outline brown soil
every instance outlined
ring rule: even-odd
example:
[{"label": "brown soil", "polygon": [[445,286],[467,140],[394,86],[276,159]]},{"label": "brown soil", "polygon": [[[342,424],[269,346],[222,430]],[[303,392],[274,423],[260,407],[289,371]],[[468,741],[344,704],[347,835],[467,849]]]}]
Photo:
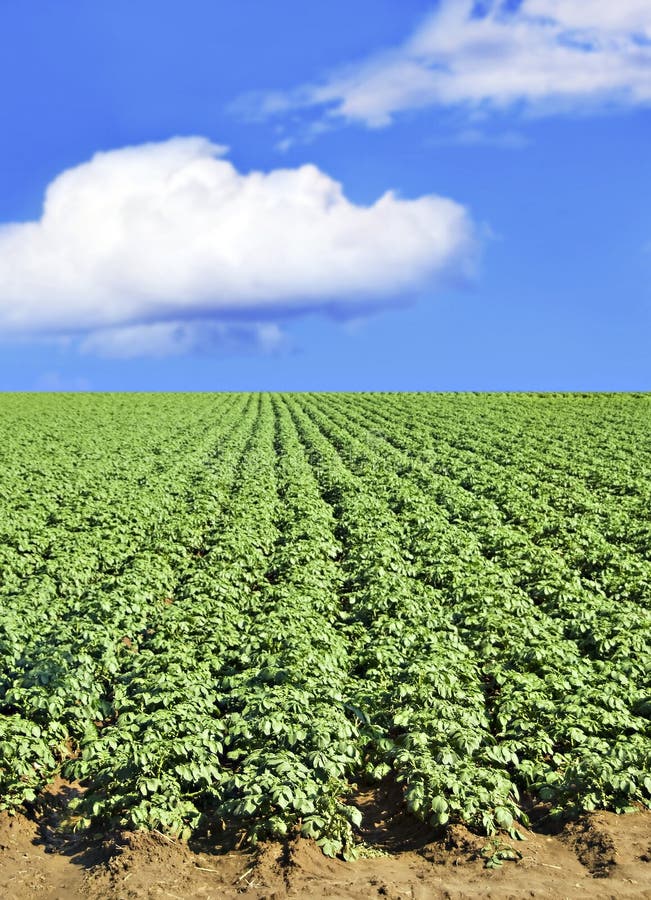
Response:
[{"label": "brown soil", "polygon": [[425,828],[403,810],[398,789],[386,784],[358,794],[357,804],[364,815],[359,837],[378,855],[351,863],[326,858],[315,844],[301,838],[262,846],[256,854],[242,851],[222,852],[215,848],[192,849],[157,832],[83,837],[62,834],[58,826],[65,817],[68,801],[79,792],[78,786],[56,782],[29,816],[0,814],[0,897],[10,900],[143,900],[151,898],[250,898],[254,900],[280,900],[284,898],[324,898],[358,900],[377,897],[392,900],[459,900],[479,897],[506,898],[651,898],[651,812],[643,811],[623,816],[601,812],[584,816],[553,835],[526,831],[526,842],[505,840],[492,844],[494,852],[512,845],[521,856],[494,869],[484,868],[487,839],[474,835],[461,826],[451,826],[442,837]]}]

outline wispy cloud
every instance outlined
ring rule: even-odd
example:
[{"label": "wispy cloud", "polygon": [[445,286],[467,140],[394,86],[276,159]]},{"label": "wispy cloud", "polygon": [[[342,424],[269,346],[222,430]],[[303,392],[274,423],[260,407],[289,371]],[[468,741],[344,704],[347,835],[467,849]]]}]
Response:
[{"label": "wispy cloud", "polygon": [[466,146],[470,147],[479,146],[491,147],[502,149],[519,150],[529,146],[530,142],[526,135],[518,131],[512,130],[493,132],[474,127],[469,127],[440,134],[431,137],[425,142],[429,146]]},{"label": "wispy cloud", "polygon": [[113,328],[106,328],[91,332],[82,339],[79,345],[80,352],[106,358],[125,359],[140,357],[161,357],[180,356],[189,353],[217,353],[221,355],[254,351],[267,353],[279,351],[288,341],[276,323],[227,323],[229,322],[205,321],[186,322],[182,321],[131,325]]},{"label": "wispy cloud", "polygon": [[78,335],[85,351],[116,355],[179,353],[204,342],[225,346],[240,342],[265,346],[275,341],[274,322],[303,311],[330,310],[341,315],[356,315],[362,309],[403,299],[405,294],[463,277],[473,267],[476,233],[467,211],[454,201],[433,195],[404,200],[389,191],[368,207],[348,201],[340,184],[312,165],[241,174],[223,157],[225,150],[202,138],[175,138],[168,141],[97,154],[92,160],[62,173],[48,186],[41,220],[0,226],[0,332],[4,335]]},{"label": "wispy cloud", "polygon": [[44,373],[37,378],[34,384],[34,390],[41,392],[83,392],[91,390],[91,384],[90,380],[82,376],[68,376],[56,370],[51,370]]},{"label": "wispy cloud", "polygon": [[391,50],[376,54],[337,70],[322,79],[287,92],[266,91],[240,99],[240,109],[258,117],[280,116],[301,108],[320,112],[322,122],[358,122],[370,127],[388,126],[399,112],[432,106],[504,109],[517,105],[541,114],[570,110],[597,104],[633,105],[651,103],[651,6],[648,0],[524,0],[520,4],[493,0],[480,4],[467,0],[444,0],[407,41]]}]

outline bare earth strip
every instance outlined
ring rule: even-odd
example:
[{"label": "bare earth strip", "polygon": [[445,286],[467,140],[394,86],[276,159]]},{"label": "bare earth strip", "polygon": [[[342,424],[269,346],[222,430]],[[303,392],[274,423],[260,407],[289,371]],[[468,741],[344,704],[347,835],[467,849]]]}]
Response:
[{"label": "bare earth strip", "polygon": [[603,812],[592,813],[564,827],[557,835],[526,832],[527,841],[514,843],[523,858],[486,870],[481,853],[488,839],[471,834],[462,826],[452,826],[438,837],[403,811],[392,791],[381,786],[358,794],[355,802],[364,815],[360,833],[366,844],[384,855],[349,863],[325,857],[315,843],[301,838],[262,845],[257,853],[215,850],[206,843],[189,846],[153,831],[87,838],[64,837],[57,827],[76,788],[57,781],[32,817],[0,815],[0,895],[7,900],[149,900],[153,898],[250,898],[254,900],[306,897],[363,900],[375,897],[396,900],[427,900],[473,898],[651,898],[651,812],[645,811],[622,816]]}]

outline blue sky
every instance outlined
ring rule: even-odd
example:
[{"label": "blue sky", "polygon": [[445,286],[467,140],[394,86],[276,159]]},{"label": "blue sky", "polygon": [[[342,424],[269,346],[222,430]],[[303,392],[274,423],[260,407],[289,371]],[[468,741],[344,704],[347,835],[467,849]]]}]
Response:
[{"label": "blue sky", "polygon": [[0,6],[0,350],[0,390],[651,390],[651,215],[651,14],[642,0],[588,4],[575,0],[526,0],[509,4],[378,0],[332,0],[328,4],[141,0],[137,3],[7,1]]}]

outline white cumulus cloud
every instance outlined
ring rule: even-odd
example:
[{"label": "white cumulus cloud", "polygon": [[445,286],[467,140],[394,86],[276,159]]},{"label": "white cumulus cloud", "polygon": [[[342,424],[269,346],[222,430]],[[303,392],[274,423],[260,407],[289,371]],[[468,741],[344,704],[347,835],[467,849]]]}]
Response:
[{"label": "white cumulus cloud", "polygon": [[[325,308],[354,315],[360,307],[385,302],[466,272],[472,263],[475,240],[472,223],[464,207],[433,194],[404,200],[389,192],[367,207],[348,201],[340,184],[313,165],[241,174],[224,156],[225,150],[199,136],[99,153],[88,162],[63,172],[47,187],[42,216],[38,221],[0,225],[0,334],[81,334],[84,350],[112,355],[181,352],[204,339],[218,344],[247,337],[264,347],[278,343],[271,323],[294,312]],[[212,321],[207,339],[200,322]]]},{"label": "white cumulus cloud", "polygon": [[503,108],[519,103],[537,111],[571,109],[581,105],[609,102],[624,105],[651,103],[651,2],[647,0],[525,0],[516,6],[497,0],[477,4],[470,0],[443,0],[405,43],[338,70],[319,83],[305,85],[287,93],[265,93],[242,100],[242,107],[264,116],[278,114],[297,108],[324,107],[326,121],[349,120],[375,127],[388,125],[399,111],[437,105]]}]

